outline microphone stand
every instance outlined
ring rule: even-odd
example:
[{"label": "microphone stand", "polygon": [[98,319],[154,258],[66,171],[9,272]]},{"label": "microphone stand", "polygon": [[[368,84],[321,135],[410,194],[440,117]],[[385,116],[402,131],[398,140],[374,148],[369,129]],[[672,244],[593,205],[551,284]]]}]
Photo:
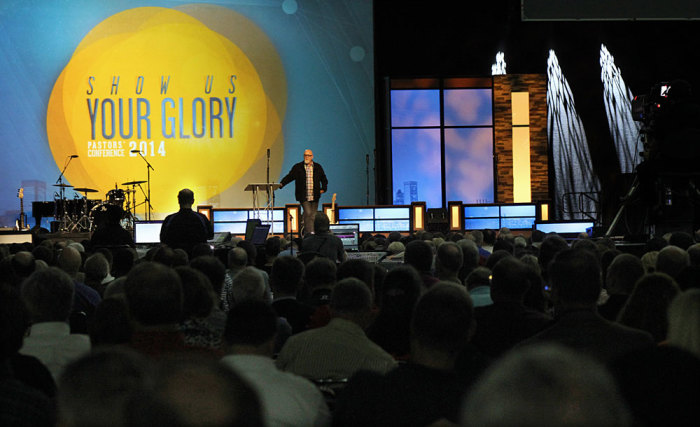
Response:
[{"label": "microphone stand", "polygon": [[150,171],[154,169],[148,161],[142,154],[140,150],[135,150],[131,152],[136,152],[143,159],[147,165],[147,188],[146,205],[147,211],[146,216],[146,220],[149,221],[151,220],[151,215],[152,207],[151,202],[150,179]]},{"label": "microphone stand", "polygon": [[67,157],[68,159],[56,182],[59,186],[59,191],[62,215],[61,216],[61,229],[63,230],[67,227],[65,215],[66,215],[65,189],[62,178],[64,174],[72,160],[72,159],[77,157],[77,154],[75,157],[72,155]]},{"label": "microphone stand", "polygon": [[[267,152],[267,156],[266,179],[267,201],[268,207],[274,208],[275,202],[275,196],[274,191],[271,191],[270,183],[270,150],[268,147]],[[272,217],[268,219],[272,222]],[[272,201],[272,205],[270,205],[270,201]]]},{"label": "microphone stand", "polygon": [[369,183],[369,154],[366,154],[366,205],[369,205],[370,192]]}]

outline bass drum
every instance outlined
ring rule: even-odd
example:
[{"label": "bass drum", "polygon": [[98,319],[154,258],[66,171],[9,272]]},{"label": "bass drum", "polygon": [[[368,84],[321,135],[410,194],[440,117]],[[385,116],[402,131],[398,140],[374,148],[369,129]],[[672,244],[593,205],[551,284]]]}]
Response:
[{"label": "bass drum", "polygon": [[111,223],[118,223],[123,228],[128,231],[133,230],[133,225],[134,219],[130,212],[125,212],[120,206],[107,202],[103,202],[91,208],[90,217],[91,230],[93,231],[99,227]]},{"label": "bass drum", "polygon": [[107,204],[108,203],[116,206],[123,207],[125,199],[125,195],[124,190],[120,189],[112,189],[106,193]]}]

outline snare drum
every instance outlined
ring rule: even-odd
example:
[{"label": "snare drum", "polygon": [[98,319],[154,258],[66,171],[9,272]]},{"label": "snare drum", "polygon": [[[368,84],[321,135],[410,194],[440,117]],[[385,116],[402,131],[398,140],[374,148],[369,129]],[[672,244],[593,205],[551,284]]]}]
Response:
[{"label": "snare drum", "polygon": [[112,189],[106,193],[107,203],[118,206],[122,207],[125,200],[125,195],[124,190],[120,189]]}]

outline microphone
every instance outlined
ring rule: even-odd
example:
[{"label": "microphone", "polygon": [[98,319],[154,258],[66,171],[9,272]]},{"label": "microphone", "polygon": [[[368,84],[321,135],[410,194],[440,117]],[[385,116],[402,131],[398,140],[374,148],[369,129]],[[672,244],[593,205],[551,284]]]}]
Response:
[{"label": "microphone", "polygon": [[269,159],[270,155],[270,148],[268,148],[267,151],[267,156]]},{"label": "microphone", "polygon": [[77,158],[80,156],[76,155],[71,155],[70,158]]},{"label": "microphone", "polygon": [[138,153],[141,151],[138,149],[133,149],[129,152],[134,153]]}]

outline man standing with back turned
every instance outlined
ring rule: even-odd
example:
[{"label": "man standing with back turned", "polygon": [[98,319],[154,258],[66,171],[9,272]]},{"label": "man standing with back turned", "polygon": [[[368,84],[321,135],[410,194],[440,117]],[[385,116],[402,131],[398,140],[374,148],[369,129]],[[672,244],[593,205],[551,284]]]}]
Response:
[{"label": "man standing with back turned", "polygon": [[183,249],[190,255],[193,246],[199,243],[204,243],[213,237],[213,228],[206,216],[192,210],[192,206],[194,203],[194,193],[189,189],[182,189],[178,194],[179,211],[166,217],[162,225],[160,235],[160,241],[174,249]]},{"label": "man standing with back turned", "polygon": [[282,187],[295,180],[295,197],[302,206],[303,212],[303,216],[304,234],[314,233],[314,216],[318,209],[320,195],[326,191],[328,183],[325,173],[321,165],[313,161],[313,151],[307,148],[304,152],[304,161],[295,164],[287,175],[281,179],[280,183]]}]

